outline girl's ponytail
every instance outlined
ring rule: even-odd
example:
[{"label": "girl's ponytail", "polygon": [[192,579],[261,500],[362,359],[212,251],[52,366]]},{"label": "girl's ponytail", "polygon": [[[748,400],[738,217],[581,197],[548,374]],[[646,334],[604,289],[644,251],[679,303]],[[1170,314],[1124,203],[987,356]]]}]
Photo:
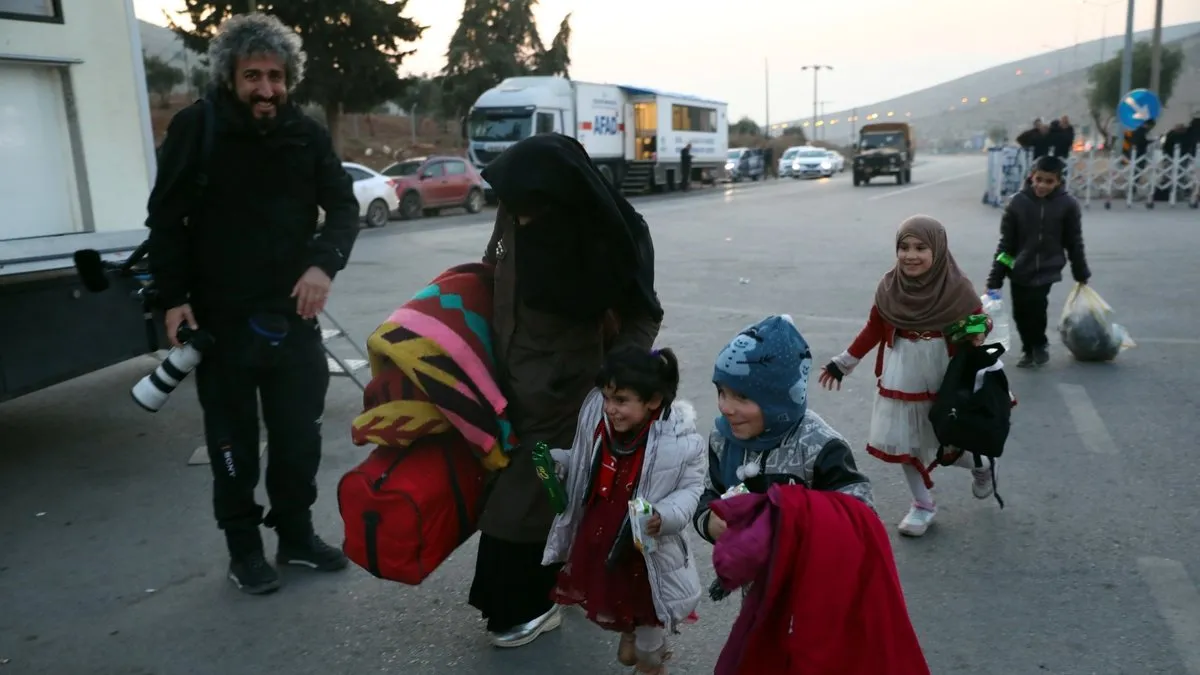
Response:
[{"label": "girl's ponytail", "polygon": [[676,398],[680,382],[680,368],[677,356],[670,348],[650,350],[634,346],[625,346],[613,350],[606,357],[603,365],[595,381],[595,385],[600,388],[611,387],[634,390],[643,401],[649,401],[656,395],[662,396],[663,408],[669,408]]},{"label": "girl's ponytail", "polygon": [[657,356],[659,363],[658,374],[664,400],[664,405],[669,407],[677,396],[680,379],[680,369],[678,359],[673,350],[669,348],[663,348],[652,352]]}]

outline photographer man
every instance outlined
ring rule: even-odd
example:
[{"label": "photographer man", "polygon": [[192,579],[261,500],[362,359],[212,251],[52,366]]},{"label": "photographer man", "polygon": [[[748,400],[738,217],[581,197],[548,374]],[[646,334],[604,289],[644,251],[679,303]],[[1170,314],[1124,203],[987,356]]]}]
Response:
[{"label": "photographer man", "polygon": [[[299,36],[272,16],[253,14],[230,18],[211,42],[208,54],[213,85],[207,96],[211,107],[199,102],[179,112],[171,122],[161,149],[158,175],[148,203],[149,263],[166,313],[165,330],[172,344],[177,344],[180,324],[209,332],[216,340],[197,367],[196,380],[214,481],[213,507],[230,552],[229,577],[240,590],[257,595],[279,589],[279,575],[265,558],[259,524],[275,528],[279,538],[276,562],[327,570],[341,570],[348,563],[342,552],[315,536],[310,510],[316,499],[316,477],[321,455],[321,425],[329,373],[316,316],[323,310],[333,277],[346,263],[358,232],[358,206],[351,181],[334,151],[329,134],[288,99],[302,77],[305,58]],[[258,408],[260,395],[268,445],[266,484],[271,509],[265,519],[254,493],[260,474]],[[318,233],[318,206],[326,212],[324,225]]]}]

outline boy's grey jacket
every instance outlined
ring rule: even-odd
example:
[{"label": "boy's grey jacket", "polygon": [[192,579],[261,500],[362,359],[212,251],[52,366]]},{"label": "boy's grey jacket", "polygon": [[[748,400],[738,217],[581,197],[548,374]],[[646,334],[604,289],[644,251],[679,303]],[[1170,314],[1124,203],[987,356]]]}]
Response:
[{"label": "boy's grey jacket", "polygon": [[[663,520],[655,551],[645,556],[654,603],[659,620],[672,633],[698,606],[702,589],[686,528],[703,492],[707,460],[704,437],[697,431],[695,410],[688,402],[675,401],[665,418],[652,423],[648,435],[641,476],[634,494],[652,504]],[[595,388],[587,397],[580,411],[574,444],[569,452],[564,483],[568,496],[567,510],[555,518],[544,550],[543,565],[567,562],[584,511],[582,500],[590,491],[594,466],[597,461],[595,435],[603,415],[603,395]]]},{"label": "boy's grey jacket", "polygon": [[[803,484],[812,489],[827,491],[839,491],[854,497],[874,508],[872,488],[868,478],[857,469],[852,451],[846,440],[810,408],[797,428],[784,438],[778,447],[762,453],[748,452],[744,464],[760,463],[760,474],[773,483]],[[708,473],[703,494],[693,520],[697,532],[707,541],[712,542],[708,534],[709,503],[730,488],[721,479],[727,441],[715,428],[709,435]]]}]

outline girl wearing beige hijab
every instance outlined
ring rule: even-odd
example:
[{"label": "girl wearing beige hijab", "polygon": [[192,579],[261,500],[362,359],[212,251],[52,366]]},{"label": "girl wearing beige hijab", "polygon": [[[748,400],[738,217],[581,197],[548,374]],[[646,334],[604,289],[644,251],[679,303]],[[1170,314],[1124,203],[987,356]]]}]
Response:
[{"label": "girl wearing beige hijab", "polygon": [[[901,534],[918,537],[925,533],[936,515],[930,472],[934,469],[939,442],[927,417],[956,345],[942,332],[953,324],[973,314],[983,314],[979,296],[950,253],[945,228],[932,217],[917,215],[904,220],[896,232],[896,265],[880,280],[867,323],[846,351],[837,356],[820,371],[819,382],[827,389],[840,388],[841,382],[872,349],[878,348],[875,366],[877,384],[867,448],[869,454],[888,463],[901,464],[913,496],[913,506],[899,524]],[[975,469],[969,454],[962,455],[957,464],[974,470],[973,495],[982,500],[991,495],[993,487],[988,469]]]}]

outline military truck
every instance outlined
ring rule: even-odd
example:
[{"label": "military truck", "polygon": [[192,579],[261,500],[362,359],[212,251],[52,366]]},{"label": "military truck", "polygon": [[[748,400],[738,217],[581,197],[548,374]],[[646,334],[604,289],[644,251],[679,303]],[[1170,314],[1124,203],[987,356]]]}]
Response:
[{"label": "military truck", "polygon": [[895,176],[896,184],[903,185],[911,182],[911,171],[915,150],[911,126],[903,122],[887,122],[864,125],[861,129],[859,140],[856,147],[852,166],[854,186],[866,185],[877,176]]}]

